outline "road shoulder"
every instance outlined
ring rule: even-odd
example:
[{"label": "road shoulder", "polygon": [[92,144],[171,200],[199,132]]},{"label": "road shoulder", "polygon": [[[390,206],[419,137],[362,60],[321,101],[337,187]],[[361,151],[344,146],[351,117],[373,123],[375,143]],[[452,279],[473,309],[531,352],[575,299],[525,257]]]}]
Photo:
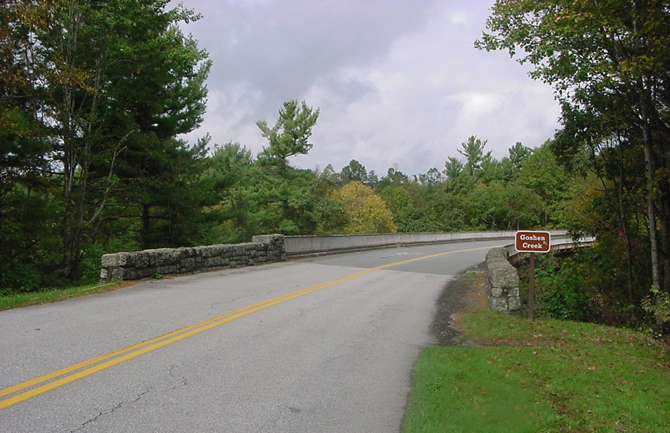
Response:
[{"label": "road shoulder", "polygon": [[478,265],[458,274],[451,279],[438,298],[436,312],[431,328],[431,332],[435,340],[435,345],[446,346],[482,346],[482,343],[465,338],[459,328],[460,313],[467,311],[473,311],[487,308],[487,301],[485,296],[486,274],[484,261]]}]

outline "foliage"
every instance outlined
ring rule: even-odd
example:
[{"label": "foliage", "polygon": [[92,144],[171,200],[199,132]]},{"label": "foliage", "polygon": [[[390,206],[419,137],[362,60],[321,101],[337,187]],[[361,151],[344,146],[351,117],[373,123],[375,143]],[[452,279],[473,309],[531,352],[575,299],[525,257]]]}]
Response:
[{"label": "foliage", "polygon": [[[0,220],[4,244],[0,252],[0,282],[3,288],[28,290],[86,278],[97,278],[95,270],[89,266],[90,255],[118,248],[136,245],[135,232],[146,238],[149,229],[138,230],[138,221],[144,220],[141,206],[167,199],[169,194],[183,192],[184,146],[174,139],[176,135],[191,131],[200,123],[205,106],[206,88],[204,84],[210,65],[205,52],[198,49],[195,40],[183,35],[178,25],[198,18],[197,14],[181,7],[169,11],[165,0],[143,0],[140,4],[119,0],[104,3],[73,0],[4,2],[0,10],[4,25],[0,31],[0,62],[3,72],[0,79]],[[185,243],[193,240],[191,235],[181,236],[173,206],[163,202],[158,207],[168,210],[170,237],[159,236],[168,243]],[[33,218],[25,218],[25,212],[31,212]]]},{"label": "foliage", "polygon": [[361,163],[356,160],[351,160],[347,166],[343,167],[341,171],[342,177],[345,182],[352,181],[357,181],[363,183],[367,183],[367,171]]},{"label": "foliage", "polygon": [[487,50],[503,49],[534,66],[531,75],[553,85],[563,110],[563,128],[554,144],[555,150],[564,158],[586,157],[587,167],[601,177],[609,203],[617,212],[609,231],[620,231],[626,243],[629,273],[628,290],[632,291],[632,247],[644,237],[649,247],[648,273],[652,275],[652,287],[670,293],[670,152],[667,144],[670,133],[667,103],[669,99],[668,72],[670,65],[670,12],[666,2],[651,0],[636,1],[614,0],[606,3],[559,0],[498,0],[493,8],[493,13],[487,23],[488,31],[476,45]]},{"label": "foliage", "polygon": [[319,114],[319,109],[314,110],[303,101],[299,104],[295,99],[284,103],[279,112],[278,118],[274,126],[270,128],[265,120],[258,121],[257,126],[262,131],[262,136],[268,140],[269,144],[259,156],[260,160],[273,164],[277,164],[282,168],[287,167],[287,158],[295,155],[308,153],[314,144],[309,143],[312,127],[316,124]]},{"label": "foliage", "polygon": [[660,337],[668,333],[668,327],[670,327],[670,296],[666,293],[652,288],[651,294],[643,299],[641,304],[644,311],[650,315],[652,329],[656,329]]},{"label": "foliage", "polygon": [[513,147],[509,148],[509,159],[513,166],[515,170],[520,170],[523,164],[533,153],[531,149],[525,146],[521,142],[517,142]]},{"label": "foliage", "polygon": [[420,174],[419,179],[421,184],[429,187],[433,187],[437,186],[444,181],[444,177],[437,168],[433,167],[428,170],[425,174]]},{"label": "foliage", "polygon": [[473,177],[481,171],[484,163],[491,159],[491,152],[484,153],[484,149],[487,143],[487,139],[483,141],[475,136],[470,136],[466,142],[462,143],[462,148],[457,151],[466,158],[466,161],[464,167],[465,172],[471,177]]},{"label": "foliage", "polygon": [[334,193],[334,199],[342,203],[344,213],[347,217],[347,223],[343,231],[347,234],[393,233],[397,231],[397,227],[393,221],[393,217],[391,213],[387,208],[382,198],[376,195],[372,189],[356,181],[352,181]]},{"label": "foliage", "polygon": [[[645,286],[650,283],[649,275],[644,273],[644,260],[636,260],[633,264],[635,273],[639,282],[635,284],[632,292],[628,290],[625,254],[625,242],[619,237],[603,237],[596,241],[593,247],[581,250],[569,255],[559,255],[549,254],[536,257],[536,308],[538,315],[553,318],[585,321],[618,326],[629,326],[635,328],[652,324],[645,317],[639,305],[646,293]],[[527,298],[529,277],[527,263],[519,267],[522,298]],[[645,246],[639,245],[640,255]]]}]

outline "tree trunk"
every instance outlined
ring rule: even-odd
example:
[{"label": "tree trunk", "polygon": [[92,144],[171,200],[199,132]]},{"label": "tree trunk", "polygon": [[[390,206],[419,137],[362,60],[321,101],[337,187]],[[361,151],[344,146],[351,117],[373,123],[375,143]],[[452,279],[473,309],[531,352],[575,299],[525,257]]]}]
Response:
[{"label": "tree trunk", "polygon": [[649,222],[649,232],[651,249],[652,275],[653,287],[657,290],[661,290],[660,275],[658,239],[656,221],[656,215],[654,203],[654,198],[655,180],[654,182],[655,166],[650,127],[647,115],[646,104],[642,95],[641,112],[644,124],[642,129],[645,163],[645,169],[647,181],[647,210]]},{"label": "tree trunk", "polygon": [[[626,171],[624,165],[623,157],[621,154],[621,159],[619,162],[619,182],[617,198],[619,213],[619,222],[621,229],[622,236],[624,240],[626,248],[627,278],[626,290],[629,302],[634,302],[633,295],[633,271],[632,248],[626,209],[626,200],[624,196],[625,188],[624,186],[626,177],[625,176]],[[620,154],[622,153],[621,145],[619,148]]]},{"label": "tree trunk", "polygon": [[661,228],[661,244],[664,262],[663,289],[668,293],[670,293],[670,186],[667,179],[663,179],[660,186],[661,200],[661,210],[659,213],[659,217]]}]

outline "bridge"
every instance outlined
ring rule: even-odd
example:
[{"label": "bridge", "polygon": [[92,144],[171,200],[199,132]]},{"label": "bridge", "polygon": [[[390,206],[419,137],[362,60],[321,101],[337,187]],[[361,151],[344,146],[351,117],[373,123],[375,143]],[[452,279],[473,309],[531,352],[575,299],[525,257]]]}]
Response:
[{"label": "bridge", "polygon": [[0,326],[4,333],[0,358],[0,431],[134,432],[138,431],[243,432],[399,432],[410,383],[411,368],[421,350],[434,341],[430,331],[438,299],[454,276],[483,262],[489,249],[510,243],[506,239],[424,244],[322,256],[310,256],[251,267],[243,267],[157,279],[146,279],[120,290],[59,303],[0,312]]}]

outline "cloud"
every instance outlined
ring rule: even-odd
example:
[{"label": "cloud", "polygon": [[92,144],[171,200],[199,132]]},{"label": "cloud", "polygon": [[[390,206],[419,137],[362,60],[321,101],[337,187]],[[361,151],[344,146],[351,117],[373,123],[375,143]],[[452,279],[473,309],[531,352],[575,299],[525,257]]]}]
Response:
[{"label": "cloud", "polygon": [[452,98],[459,103],[461,107],[458,117],[461,122],[476,122],[481,119],[486,115],[496,111],[502,103],[504,96],[499,94],[486,94],[474,92],[475,93],[469,93],[457,94]]},{"label": "cloud", "polygon": [[469,23],[469,18],[466,12],[461,11],[457,11],[450,15],[449,20],[450,23],[456,25],[465,25]]},{"label": "cloud", "polygon": [[381,175],[395,163],[407,174],[425,173],[431,167],[442,168],[448,156],[458,156],[457,149],[471,134],[489,140],[489,147],[496,157],[506,156],[508,148],[518,141],[530,146],[539,145],[553,135],[559,111],[550,88],[527,77],[527,69],[510,60],[506,54],[481,52],[473,48],[474,40],[481,35],[490,5],[488,1],[478,0],[471,2],[396,0],[340,0],[333,2],[306,0],[209,1],[185,0],[185,5],[203,13],[204,19],[185,28],[209,51],[214,64],[208,82],[210,93],[208,111],[202,127],[186,137],[192,139],[209,132],[215,142],[237,141],[258,152],[265,144],[254,122],[263,118],[273,124],[283,101],[296,98],[322,110],[312,137],[314,146],[310,154],[293,159],[292,164],[307,168],[324,167],[330,163],[338,170],[354,158]]}]

